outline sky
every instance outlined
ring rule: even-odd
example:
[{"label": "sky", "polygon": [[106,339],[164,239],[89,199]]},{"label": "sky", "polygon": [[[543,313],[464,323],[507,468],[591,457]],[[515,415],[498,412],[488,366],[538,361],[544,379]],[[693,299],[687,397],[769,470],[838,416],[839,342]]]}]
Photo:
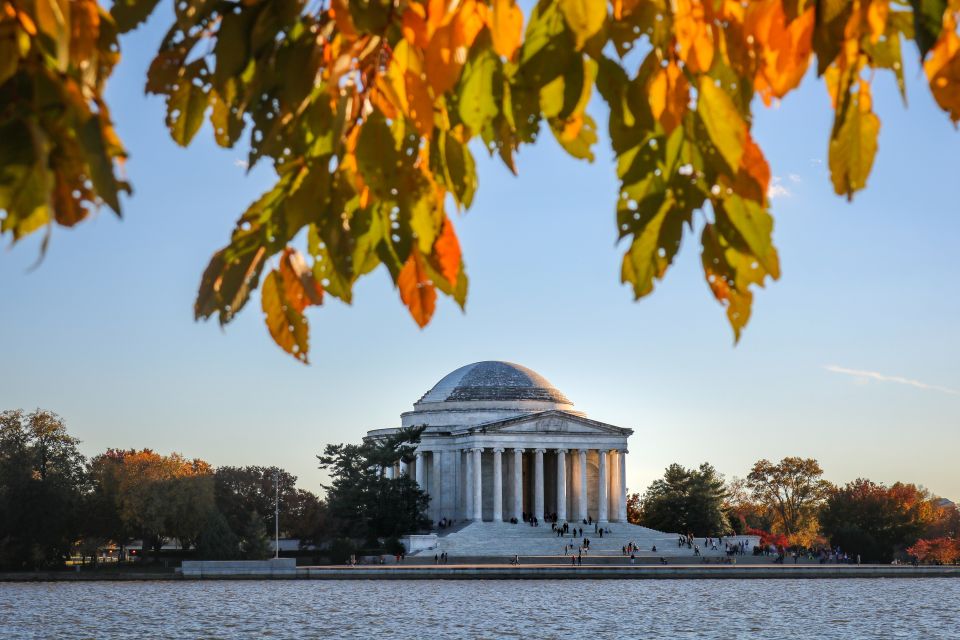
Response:
[{"label": "sky", "polygon": [[[690,467],[708,461],[728,477],[746,475],[755,461],[793,455],[817,458],[833,483],[866,477],[879,482],[912,481],[953,500],[960,499],[960,339],[958,133],[932,101],[911,47],[906,49],[909,107],[904,107],[891,77],[881,74],[874,83],[875,107],[882,121],[878,156],[866,190],[849,203],[832,192],[825,160],[832,114],[824,85],[812,76],[781,104],[769,109],[757,104],[754,137],[765,151],[775,177],[771,193],[783,278],[756,294],[752,321],[736,347],[722,308],[713,300],[703,279],[695,237],[689,233],[674,266],[652,295],[637,303],[618,277],[623,246],[615,244],[615,164],[603,131],[593,164],[568,158],[548,134],[518,154],[519,179],[475,148],[481,187],[470,211],[454,218],[471,280],[466,314],[442,296],[432,323],[421,331],[408,315],[383,268],[358,282],[352,307],[333,300],[310,312],[312,365],[304,367],[271,343],[256,298],[227,329],[193,320],[192,303],[208,257],[227,242],[235,218],[274,181],[269,166],[244,170],[245,148],[219,149],[207,123],[187,150],[176,146],[165,131],[163,100],[143,93],[144,73],[162,35],[164,15],[122,39],[123,58],[106,91],[120,135],[131,155],[126,169],[136,192],[124,201],[123,221],[106,210],[73,230],[54,229],[48,253],[38,267],[39,236],[0,251],[0,409],[42,407],[60,413],[88,456],[110,447],[146,447],[205,459],[215,465],[280,465],[298,476],[300,487],[319,492],[325,479],[314,458],[328,442],[358,441],[368,429],[388,427],[440,378],[459,366],[481,360],[508,360],[538,370],[592,418],[634,429],[628,457],[628,488],[640,492],[673,461]],[[601,104],[592,109],[605,122]]]}]

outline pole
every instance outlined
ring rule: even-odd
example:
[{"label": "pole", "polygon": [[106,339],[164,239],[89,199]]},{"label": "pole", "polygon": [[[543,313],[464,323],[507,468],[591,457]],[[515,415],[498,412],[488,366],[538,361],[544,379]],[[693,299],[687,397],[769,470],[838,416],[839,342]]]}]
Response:
[{"label": "pole", "polygon": [[274,471],[275,491],[275,559],[279,559],[279,471]]}]

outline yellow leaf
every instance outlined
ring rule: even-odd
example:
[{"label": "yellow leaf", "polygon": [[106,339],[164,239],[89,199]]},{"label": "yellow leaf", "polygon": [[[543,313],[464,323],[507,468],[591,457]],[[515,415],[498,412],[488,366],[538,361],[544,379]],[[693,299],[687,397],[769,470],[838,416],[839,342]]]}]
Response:
[{"label": "yellow leaf", "polygon": [[689,101],[689,85],[683,72],[677,64],[671,60],[667,67],[659,69],[652,77],[648,86],[648,100],[654,118],[660,122],[667,134],[673,131],[681,122]]},{"label": "yellow leaf", "polygon": [[92,57],[95,51],[100,29],[100,23],[99,6],[95,0],[74,0],[70,6],[71,37],[70,42],[70,57],[74,64],[78,66]]},{"label": "yellow leaf", "polygon": [[411,251],[410,255],[398,274],[397,283],[402,301],[407,307],[418,326],[422,328],[428,324],[435,310],[436,296],[435,287],[428,277],[421,256],[415,251]]},{"label": "yellow leaf", "polygon": [[842,119],[840,126],[836,127],[829,146],[828,160],[835,191],[838,195],[845,195],[851,200],[854,192],[865,187],[876,154],[880,123],[878,118],[871,110],[872,102],[868,83],[860,79],[858,92],[845,101],[846,107],[843,112],[838,112],[837,117]]},{"label": "yellow leaf", "polygon": [[698,112],[702,119],[712,142],[729,167],[735,172],[739,169],[746,142],[747,126],[728,94],[716,85],[711,77],[704,76],[700,78],[698,105]]},{"label": "yellow leaf", "polygon": [[712,65],[714,53],[714,46],[712,29],[710,23],[706,18],[705,4],[699,0],[674,0],[673,4],[674,24],[674,31],[676,38],[680,57],[689,68],[692,73],[706,73]]},{"label": "yellow leaf", "polygon": [[492,37],[494,50],[500,55],[511,60],[521,44],[523,21],[523,14],[520,8],[516,5],[515,0],[494,0],[490,29]]},{"label": "yellow leaf", "polygon": [[582,48],[585,43],[602,28],[607,15],[607,0],[559,0],[559,7],[569,27],[574,35],[577,49]]}]

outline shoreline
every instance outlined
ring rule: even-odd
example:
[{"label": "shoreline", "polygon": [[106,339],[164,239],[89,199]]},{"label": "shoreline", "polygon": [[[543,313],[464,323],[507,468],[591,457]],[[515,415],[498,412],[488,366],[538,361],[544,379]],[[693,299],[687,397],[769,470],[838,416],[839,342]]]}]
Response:
[{"label": "shoreline", "polygon": [[460,564],[456,565],[364,566],[321,566],[299,567],[291,574],[234,573],[188,577],[176,572],[108,572],[86,571],[8,572],[0,573],[0,582],[175,581],[226,580],[519,580],[596,579],[758,579],[945,578],[960,578],[960,566],[860,565],[713,565],[623,566],[598,565],[568,566],[543,564],[537,565],[522,565]]}]

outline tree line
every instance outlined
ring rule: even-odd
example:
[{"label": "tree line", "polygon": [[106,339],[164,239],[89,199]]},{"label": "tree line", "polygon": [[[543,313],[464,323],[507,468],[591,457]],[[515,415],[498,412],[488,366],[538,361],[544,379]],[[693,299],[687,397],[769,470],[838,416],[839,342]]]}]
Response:
[{"label": "tree line", "polygon": [[786,550],[808,551],[839,548],[852,557],[858,555],[865,561],[889,563],[895,559],[947,564],[960,561],[960,511],[954,503],[936,496],[917,484],[898,482],[888,485],[860,477],[843,485],[835,485],[823,479],[823,470],[814,458],[787,457],[776,463],[764,459],[755,463],[746,477],[726,480],[708,462],[692,469],[674,463],[642,493],[631,494],[628,500],[628,519],[632,522],[660,530],[711,536],[738,534],[758,534],[763,544]]},{"label": "tree line", "polygon": [[298,539],[302,547],[323,547],[337,559],[363,549],[398,550],[398,535],[430,526],[424,515],[429,500],[410,477],[387,479],[379,470],[411,456],[420,431],[406,431],[379,443],[328,445],[318,461],[332,478],[324,499],[296,486],[297,477],[275,466],[214,467],[205,461],[175,453],[164,455],[150,449],[109,449],[88,459],[79,451],[79,440],[68,433],[64,420],[53,412],[38,409],[30,414],[18,409],[0,412],[0,570],[61,567],[72,557],[96,557],[98,549],[115,545],[121,553],[134,541],[143,541],[138,551],[143,561],[157,560],[165,544],[176,542],[180,556],[210,559],[259,559],[272,555],[271,540],[275,531],[275,497],[279,494],[280,536]]}]

